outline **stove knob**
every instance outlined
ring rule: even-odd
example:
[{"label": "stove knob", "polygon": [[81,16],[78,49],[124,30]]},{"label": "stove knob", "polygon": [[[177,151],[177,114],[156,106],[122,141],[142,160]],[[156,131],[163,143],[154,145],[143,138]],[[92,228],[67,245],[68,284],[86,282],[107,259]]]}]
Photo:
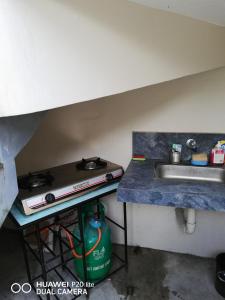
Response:
[{"label": "stove knob", "polygon": [[114,179],[112,174],[111,173],[107,173],[109,174],[106,174],[106,181],[108,182],[113,180]]},{"label": "stove knob", "polygon": [[50,204],[54,202],[55,201],[55,197],[54,194],[50,193],[48,193],[47,195],[46,193],[45,199],[48,204]]}]

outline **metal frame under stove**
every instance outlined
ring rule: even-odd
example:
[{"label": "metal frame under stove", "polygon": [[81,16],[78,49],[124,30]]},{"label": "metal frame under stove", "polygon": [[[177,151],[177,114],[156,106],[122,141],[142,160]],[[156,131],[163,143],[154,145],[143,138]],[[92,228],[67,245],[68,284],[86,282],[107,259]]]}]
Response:
[{"label": "metal frame under stove", "polygon": [[[10,215],[21,235],[21,241],[24,257],[28,280],[35,292],[35,282],[39,280],[46,282],[48,279],[48,274],[51,272],[55,273],[61,281],[66,281],[61,273],[67,272],[74,281],[81,281],[78,277],[68,266],[69,261],[73,260],[73,256],[66,259],[66,255],[72,251],[69,245],[61,236],[61,229],[57,232],[53,230],[54,225],[58,226],[58,225],[62,219],[61,215],[70,210],[77,210],[78,216],[78,220],[71,223],[66,226],[60,228],[67,230],[73,237],[73,233],[69,230],[71,226],[78,223],[80,232],[80,244],[82,248],[82,256],[84,272],[84,282],[87,283],[87,275],[84,240],[83,226],[81,213],[83,205],[95,201],[98,208],[100,198],[116,192],[118,184],[115,188],[115,184],[111,184],[112,189],[107,190],[104,187],[101,194],[99,190],[97,196],[90,194],[90,198],[80,203],[65,207],[65,208],[41,218],[27,223],[23,225],[21,225],[16,216],[16,208],[13,209]],[[106,216],[105,217],[109,222],[124,232],[124,257],[122,257],[116,253],[113,253],[113,257],[117,259],[120,264],[108,274],[107,278],[124,267],[128,268],[127,237],[127,222],[126,203],[123,203],[123,225],[121,225],[110,218]],[[55,253],[42,239],[40,231],[47,228],[52,232],[56,241],[59,246],[59,254]],[[41,273],[33,278],[29,260],[28,252],[30,252],[36,260],[41,265]],[[38,248],[37,254],[32,248],[27,239],[30,235],[35,235],[37,240]],[[47,226],[41,227],[39,223],[54,218],[54,221]],[[32,225],[34,226],[35,230],[26,235],[24,231]],[[45,258],[44,247],[48,250],[52,257],[47,260]],[[45,299],[50,300],[52,295],[47,295],[43,297],[39,295],[36,296],[40,299]],[[61,261],[49,269],[49,264],[51,264],[58,261]],[[58,295],[53,295],[55,299],[60,299]],[[80,296],[75,296],[70,300],[75,299]],[[96,285],[103,281],[102,280],[94,284]],[[25,218],[30,218],[30,216],[25,216]],[[87,286],[87,290],[89,294],[89,289]]]}]

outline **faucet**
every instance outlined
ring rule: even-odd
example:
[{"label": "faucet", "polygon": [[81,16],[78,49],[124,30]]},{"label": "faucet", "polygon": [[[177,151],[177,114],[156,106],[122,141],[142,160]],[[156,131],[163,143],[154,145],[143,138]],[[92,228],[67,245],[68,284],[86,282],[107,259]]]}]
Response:
[{"label": "faucet", "polygon": [[[197,152],[197,143],[195,139],[194,139],[191,138],[187,140],[186,143],[187,148],[191,150],[191,154],[193,152]],[[188,161],[190,161],[192,157],[192,155],[190,154],[187,160]]]},{"label": "faucet", "polygon": [[197,143],[195,139],[188,139],[186,142],[186,146],[191,150],[196,152],[197,150]]}]

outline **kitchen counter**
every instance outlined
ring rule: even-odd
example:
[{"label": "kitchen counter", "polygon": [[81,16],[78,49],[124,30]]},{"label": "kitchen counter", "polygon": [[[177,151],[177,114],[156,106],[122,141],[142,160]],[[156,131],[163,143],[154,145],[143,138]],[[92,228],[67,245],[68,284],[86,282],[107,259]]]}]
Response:
[{"label": "kitchen counter", "polygon": [[154,205],[167,206],[185,208],[193,208],[197,210],[225,211],[225,184],[214,182],[192,181],[172,179],[165,179],[155,178],[154,173],[154,160],[147,159],[146,161],[131,161],[119,185],[117,192],[118,201],[127,202],[140,203]]}]

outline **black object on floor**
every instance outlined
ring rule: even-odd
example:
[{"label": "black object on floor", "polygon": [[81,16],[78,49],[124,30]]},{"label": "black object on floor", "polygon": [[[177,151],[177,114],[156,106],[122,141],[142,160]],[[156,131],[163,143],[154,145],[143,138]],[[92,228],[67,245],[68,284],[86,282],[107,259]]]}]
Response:
[{"label": "black object on floor", "polygon": [[215,287],[218,293],[223,297],[225,297],[225,253],[220,253],[222,254],[217,255],[216,260],[216,276]]}]

